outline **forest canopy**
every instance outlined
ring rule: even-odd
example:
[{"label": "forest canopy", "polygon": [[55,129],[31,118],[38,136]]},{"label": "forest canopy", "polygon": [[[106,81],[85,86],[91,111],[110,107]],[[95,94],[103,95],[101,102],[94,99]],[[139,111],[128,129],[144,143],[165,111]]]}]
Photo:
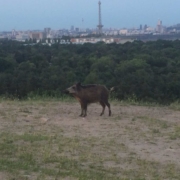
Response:
[{"label": "forest canopy", "polygon": [[78,45],[68,44],[70,45],[54,44],[51,46],[39,44],[33,45],[25,45],[25,43],[8,40],[0,40],[0,96],[10,96],[20,98],[25,98],[31,93],[36,93],[40,95],[44,93],[51,95],[61,95],[63,90],[76,82],[80,82],[83,84],[103,84],[110,88],[114,86],[117,88],[113,94],[117,99],[122,100],[131,97],[136,97],[137,100],[148,101],[155,101],[161,103],[167,103],[178,100],[180,99],[180,40],[172,41],[163,40],[144,42],[140,41],[128,42],[124,44],[106,44],[102,42],[95,44],[88,43],[83,45]]}]

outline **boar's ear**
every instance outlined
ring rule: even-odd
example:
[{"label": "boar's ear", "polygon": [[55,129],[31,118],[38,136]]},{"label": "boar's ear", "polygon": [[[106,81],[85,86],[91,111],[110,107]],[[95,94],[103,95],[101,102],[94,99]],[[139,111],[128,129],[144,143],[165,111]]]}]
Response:
[{"label": "boar's ear", "polygon": [[80,90],[81,86],[81,83],[79,82],[76,84],[77,90]]},{"label": "boar's ear", "polygon": [[79,82],[75,85],[77,86],[81,86],[81,83]]}]

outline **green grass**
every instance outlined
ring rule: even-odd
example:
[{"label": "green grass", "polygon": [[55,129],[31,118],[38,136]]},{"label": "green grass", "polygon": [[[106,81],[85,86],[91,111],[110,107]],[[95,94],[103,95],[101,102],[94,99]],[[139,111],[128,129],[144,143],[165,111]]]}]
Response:
[{"label": "green grass", "polygon": [[[45,176],[60,177],[64,177],[68,176],[73,177],[80,179],[119,179],[114,175],[101,167],[99,170],[94,169],[91,164],[90,168],[84,166],[83,163],[88,161],[84,159],[87,152],[90,153],[87,147],[83,145],[79,139],[66,138],[62,136],[54,136],[48,137],[47,135],[35,134],[26,134],[20,135],[5,133],[0,134],[1,139],[0,146],[0,171],[5,171],[10,173],[15,174],[21,171],[26,172],[26,174],[36,173],[40,172]],[[87,156],[87,160],[89,158],[94,161],[98,161],[102,158],[99,158],[95,153],[94,156]],[[77,152],[80,157],[77,159],[73,157]],[[93,140],[89,139],[88,141],[90,142]],[[82,140],[87,142],[87,139]]]},{"label": "green grass", "polygon": [[174,132],[170,133],[170,138],[171,140],[175,140],[180,139],[180,126],[176,126],[173,131]]},{"label": "green grass", "polygon": [[170,126],[168,122],[158,119],[149,117],[147,116],[139,116],[135,118],[142,120],[141,121],[143,122],[147,124],[148,124],[149,127],[156,127],[157,128],[158,127],[164,129],[166,129]]},{"label": "green grass", "polygon": [[170,104],[170,108],[174,110],[178,110],[179,112],[180,108],[180,101],[178,101],[180,100],[176,101]]},{"label": "green grass", "polygon": [[[84,138],[80,137],[72,138],[68,138],[57,134],[53,136],[49,136],[48,134],[41,134],[37,133],[29,134],[26,133],[21,135],[6,133],[0,134],[0,171],[4,171],[10,173],[10,175],[18,177],[17,179],[24,177],[26,175],[38,174],[37,179],[41,179],[49,177],[60,178],[71,177],[84,180],[88,179],[101,180],[101,179],[108,180],[134,179],[136,180],[149,178],[152,179],[161,179],[161,171],[166,174],[166,177],[176,179],[180,174],[177,174],[175,166],[168,164],[163,166],[158,163],[141,159],[136,157],[136,154],[132,153],[127,157],[119,158],[116,154],[117,152],[113,150],[115,145],[119,147],[119,151],[126,153],[127,147],[123,144],[117,144],[116,140],[112,140],[104,142],[97,138]],[[133,164],[137,164],[133,169],[129,168],[125,169],[120,167],[115,168],[111,167],[107,168],[103,163],[109,162],[113,162],[118,165],[121,161],[128,165],[132,166]],[[104,156],[100,153],[104,151],[109,148],[111,154]],[[93,149],[100,143],[99,153]],[[164,171],[168,169],[168,172]]]}]

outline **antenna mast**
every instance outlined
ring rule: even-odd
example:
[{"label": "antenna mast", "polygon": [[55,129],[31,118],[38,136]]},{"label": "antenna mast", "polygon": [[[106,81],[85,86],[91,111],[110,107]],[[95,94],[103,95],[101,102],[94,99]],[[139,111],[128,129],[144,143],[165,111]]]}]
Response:
[{"label": "antenna mast", "polygon": [[99,3],[99,23],[97,27],[98,27],[98,31],[100,32],[98,32],[100,36],[102,33],[102,27],[103,27],[101,19],[101,1],[99,1],[98,5]]}]

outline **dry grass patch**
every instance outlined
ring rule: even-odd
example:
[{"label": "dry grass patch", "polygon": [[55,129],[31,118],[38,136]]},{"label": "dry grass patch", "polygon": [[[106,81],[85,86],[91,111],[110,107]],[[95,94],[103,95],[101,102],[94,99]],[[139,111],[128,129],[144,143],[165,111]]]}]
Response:
[{"label": "dry grass patch", "polygon": [[176,117],[179,115],[179,111],[171,109],[168,107],[156,107],[123,105],[118,103],[112,104],[113,117],[109,117],[106,111],[104,116],[100,117],[101,107],[95,104],[88,107],[88,116],[85,118],[79,118],[80,107],[78,103],[74,102],[42,101],[1,101],[0,120],[0,176],[10,180],[14,179],[27,180],[42,180],[46,179],[51,180],[59,179],[70,180],[74,180],[78,179],[83,180],[87,179],[100,180],[118,180],[131,179],[135,180],[156,179],[180,179],[180,163],[179,159],[180,155],[179,149],[180,147],[179,122]]}]

